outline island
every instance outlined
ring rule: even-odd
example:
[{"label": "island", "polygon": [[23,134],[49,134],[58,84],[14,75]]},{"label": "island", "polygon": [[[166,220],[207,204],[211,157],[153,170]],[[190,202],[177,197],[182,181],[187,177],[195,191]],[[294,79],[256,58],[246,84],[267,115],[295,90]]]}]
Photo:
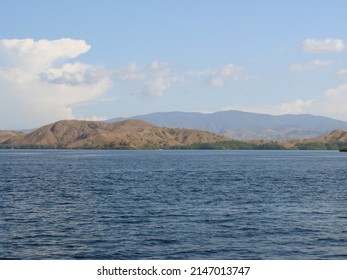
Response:
[{"label": "island", "polygon": [[160,127],[141,120],[132,120],[128,120],[109,122],[104,122],[73,120],[63,120],[43,126],[29,133],[10,131],[0,131],[0,148],[5,149],[179,149],[202,150],[335,150],[343,152],[347,152],[347,131],[337,129],[325,135],[319,137],[304,139],[296,139],[275,141],[269,140],[260,140],[242,141],[231,138],[221,134],[201,130],[181,128],[172,128]]}]

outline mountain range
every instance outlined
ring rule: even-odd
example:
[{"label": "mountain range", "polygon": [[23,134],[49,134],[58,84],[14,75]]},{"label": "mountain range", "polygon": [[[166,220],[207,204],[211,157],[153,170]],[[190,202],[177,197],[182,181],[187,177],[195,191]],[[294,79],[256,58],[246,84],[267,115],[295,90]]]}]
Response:
[{"label": "mountain range", "polygon": [[[300,138],[302,139],[307,138],[317,137],[337,129],[347,130],[347,122],[325,117],[306,114],[297,114],[299,115],[289,114],[276,116],[267,114],[252,113],[234,110],[205,114],[193,112],[161,112],[143,115],[134,116],[126,119],[137,119],[146,121],[154,124],[158,126],[174,128],[184,128],[197,129],[222,134],[228,137],[240,140],[286,140]],[[123,120],[127,118],[117,118],[109,120],[109,122]]]},{"label": "mountain range", "polygon": [[71,120],[62,120],[39,128],[29,133],[18,132],[14,131],[0,131],[0,148],[50,148],[93,149],[322,149],[339,149],[347,147],[347,131],[341,130],[335,130],[329,133],[318,137],[304,139],[280,140],[282,141],[263,140],[241,141],[230,138],[223,135],[210,132],[192,129],[160,127],[141,120],[127,120],[115,122],[106,122]]}]

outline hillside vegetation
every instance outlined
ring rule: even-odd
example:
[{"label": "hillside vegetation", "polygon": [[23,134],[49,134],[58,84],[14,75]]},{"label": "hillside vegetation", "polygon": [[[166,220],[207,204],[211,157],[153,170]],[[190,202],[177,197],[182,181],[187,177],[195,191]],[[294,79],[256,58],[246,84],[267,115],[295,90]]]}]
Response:
[{"label": "hillside vegetation", "polygon": [[213,133],[203,131],[188,129],[175,129],[158,127],[144,121],[134,120],[129,120],[118,122],[108,123],[91,121],[65,120],[44,126],[28,134],[19,134],[12,137],[3,137],[2,147],[25,148],[80,148],[123,149],[158,148],[177,146],[189,145],[202,142],[215,142],[231,140],[224,136]]},{"label": "hillside vegetation", "polygon": [[263,140],[243,141],[235,140],[219,134],[198,130],[190,129],[168,128],[159,127],[147,122],[139,120],[128,120],[109,123],[92,121],[65,120],[44,126],[30,133],[22,133],[10,131],[0,131],[0,148],[51,148],[74,149],[188,149],[251,150],[279,150],[283,149],[306,150],[337,150],[347,147],[347,131],[341,130],[335,130],[328,134],[319,137],[304,139],[297,139],[286,141],[267,141]]}]

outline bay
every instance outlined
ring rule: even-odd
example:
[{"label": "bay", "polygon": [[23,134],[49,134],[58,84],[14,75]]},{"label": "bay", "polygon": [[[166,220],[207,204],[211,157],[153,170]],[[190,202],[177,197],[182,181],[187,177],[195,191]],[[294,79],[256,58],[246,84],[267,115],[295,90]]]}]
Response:
[{"label": "bay", "polygon": [[334,151],[160,151],[40,150],[0,150],[0,259],[347,259],[347,154]]}]

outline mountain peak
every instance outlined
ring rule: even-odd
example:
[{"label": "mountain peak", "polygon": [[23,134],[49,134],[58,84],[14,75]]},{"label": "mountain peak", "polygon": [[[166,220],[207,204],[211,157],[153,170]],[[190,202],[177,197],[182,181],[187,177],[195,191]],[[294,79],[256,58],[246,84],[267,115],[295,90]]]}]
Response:
[{"label": "mountain peak", "polygon": [[342,129],[347,130],[347,122],[342,121],[320,116],[316,116],[308,114],[297,114],[299,115],[290,114],[275,116],[275,115],[252,113],[234,110],[222,111],[208,114],[189,112],[161,112],[135,116],[128,119],[139,119],[144,120],[159,126],[175,128],[186,128],[203,130],[222,134],[228,137],[240,140],[286,140],[298,138],[302,139],[316,137],[327,133],[336,129]]}]

